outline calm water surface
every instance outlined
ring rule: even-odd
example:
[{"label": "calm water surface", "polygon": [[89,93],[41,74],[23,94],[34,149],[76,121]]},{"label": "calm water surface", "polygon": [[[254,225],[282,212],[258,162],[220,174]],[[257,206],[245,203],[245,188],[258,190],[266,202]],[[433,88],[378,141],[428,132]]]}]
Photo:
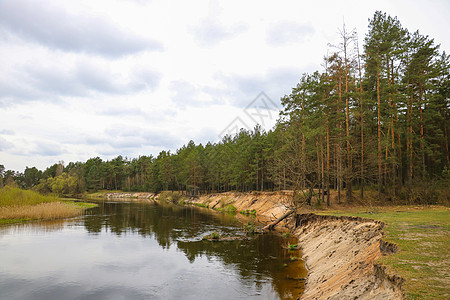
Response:
[{"label": "calm water surface", "polygon": [[198,208],[136,203],[101,203],[98,208],[91,209],[82,217],[63,221],[43,222],[0,227],[0,299],[247,299],[296,299],[303,289],[303,278],[307,275],[302,261],[293,261],[291,257],[300,257],[299,251],[287,251],[282,246],[293,242],[274,234],[254,236],[249,240],[241,240],[222,242],[201,241],[203,236],[215,230],[222,234],[234,236],[242,234],[242,224],[233,216],[209,212]]}]

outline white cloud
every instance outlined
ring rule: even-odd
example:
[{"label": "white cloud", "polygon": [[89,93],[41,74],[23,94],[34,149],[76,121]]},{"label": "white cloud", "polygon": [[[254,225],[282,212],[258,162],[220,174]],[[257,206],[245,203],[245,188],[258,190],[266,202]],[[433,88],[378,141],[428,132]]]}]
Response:
[{"label": "white cloud", "polygon": [[304,24],[293,22],[284,21],[280,21],[269,28],[267,34],[267,40],[270,45],[279,47],[288,44],[302,43],[307,41],[308,37],[312,36],[315,30],[313,26],[309,24]]},{"label": "white cloud", "polygon": [[450,40],[447,32],[449,3],[443,0],[427,2],[402,0],[396,1],[381,0],[375,3],[350,0],[344,3],[333,1],[214,1],[134,1],[108,0],[50,1],[0,0],[0,100],[0,163],[11,169],[23,170],[26,165],[44,168],[58,161],[84,161],[97,155],[107,160],[118,155],[132,157],[152,154],[156,156],[162,149],[173,150],[192,140],[203,143],[220,140],[220,134],[235,118],[241,118],[253,129],[253,121],[247,118],[244,109],[262,91],[276,103],[296,85],[302,73],[321,69],[322,57],[327,53],[327,43],[338,43],[337,27],[341,27],[344,19],[349,29],[357,27],[361,42],[367,30],[368,20],[377,9],[399,17],[401,23],[411,31],[418,29],[436,39],[442,50],[448,50]]}]

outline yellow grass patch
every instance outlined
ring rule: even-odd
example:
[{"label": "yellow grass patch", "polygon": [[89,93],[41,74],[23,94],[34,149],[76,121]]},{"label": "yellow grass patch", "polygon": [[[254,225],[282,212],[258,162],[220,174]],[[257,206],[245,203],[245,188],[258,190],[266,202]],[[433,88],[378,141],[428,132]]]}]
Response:
[{"label": "yellow grass patch", "polygon": [[77,216],[82,214],[83,209],[72,205],[59,202],[52,202],[48,203],[43,203],[35,205],[17,206],[12,206],[0,207],[0,219],[46,219],[50,220],[54,219],[72,217]]}]

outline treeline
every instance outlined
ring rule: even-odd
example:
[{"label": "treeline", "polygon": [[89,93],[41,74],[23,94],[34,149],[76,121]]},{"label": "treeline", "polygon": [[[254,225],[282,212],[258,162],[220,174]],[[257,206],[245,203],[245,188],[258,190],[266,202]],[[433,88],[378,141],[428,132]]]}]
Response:
[{"label": "treeline", "polygon": [[[440,54],[433,40],[417,31],[413,33],[402,27],[399,20],[377,11],[369,23],[369,30],[364,40],[363,51],[360,55],[356,32],[348,32],[344,26],[340,31],[340,43],[330,48],[337,50],[324,58],[322,73],[304,74],[299,83],[282,101],[284,108],[278,129],[282,129],[287,137],[284,147],[290,147],[286,154],[296,157],[291,160],[302,163],[293,167],[289,175],[301,181],[300,186],[321,187],[325,190],[337,189],[339,201],[341,190],[346,189],[346,200],[351,201],[353,197],[353,186],[357,185],[363,199],[365,186],[376,188],[379,197],[401,198],[420,201],[434,201],[422,191],[429,190],[430,184],[448,177],[449,158],[448,115],[450,90],[449,69],[449,56],[444,53]],[[414,187],[423,188],[419,193]]]},{"label": "treeline", "polygon": [[86,190],[113,189],[132,191],[145,191],[178,190],[193,194],[208,192],[293,189],[297,191],[309,190],[304,196],[307,201],[319,190],[318,198],[329,204],[330,190],[337,190],[339,203],[344,197],[349,203],[357,195],[364,200],[365,191],[376,191],[378,198],[434,203],[438,196],[436,190],[449,191],[450,164],[448,126],[450,87],[450,58],[435,45],[434,40],[417,32],[411,33],[396,19],[377,11],[369,22],[369,30],[360,51],[356,32],[341,28],[338,45],[330,45],[331,53],[324,57],[322,72],[302,75],[299,83],[281,100],[283,108],[276,126],[267,133],[258,126],[251,130],[241,130],[236,136],[226,136],[221,142],[196,145],[193,141],[174,152],[162,151],[157,157],[147,156],[131,159],[120,156],[105,162],[99,157],[90,159],[84,163],[56,164],[42,172],[34,168],[28,168],[22,173],[0,170],[2,180],[12,180],[24,188],[34,188],[42,192],[81,192]]}]

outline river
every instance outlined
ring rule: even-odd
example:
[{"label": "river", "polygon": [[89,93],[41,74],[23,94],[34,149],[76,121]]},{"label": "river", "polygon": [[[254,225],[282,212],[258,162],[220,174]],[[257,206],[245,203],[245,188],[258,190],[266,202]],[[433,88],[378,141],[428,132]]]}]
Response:
[{"label": "river", "polygon": [[296,299],[302,291],[306,271],[302,260],[295,260],[301,253],[286,249],[287,245],[296,241],[276,234],[253,235],[250,239],[215,242],[202,240],[203,236],[217,230],[222,235],[235,236],[242,235],[242,225],[233,215],[211,212],[200,208],[130,202],[98,202],[99,206],[89,210],[82,217],[48,222],[37,222],[0,227],[0,299],[248,299]]}]

